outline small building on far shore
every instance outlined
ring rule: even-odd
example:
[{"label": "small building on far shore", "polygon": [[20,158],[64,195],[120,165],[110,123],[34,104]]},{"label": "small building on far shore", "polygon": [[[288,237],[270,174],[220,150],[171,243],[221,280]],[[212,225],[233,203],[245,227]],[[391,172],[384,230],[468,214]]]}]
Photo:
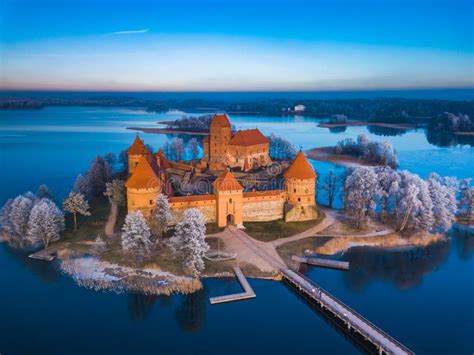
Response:
[{"label": "small building on far shore", "polygon": [[296,105],[294,108],[294,111],[297,112],[304,112],[306,110],[306,106],[301,104],[298,104],[300,105]]}]

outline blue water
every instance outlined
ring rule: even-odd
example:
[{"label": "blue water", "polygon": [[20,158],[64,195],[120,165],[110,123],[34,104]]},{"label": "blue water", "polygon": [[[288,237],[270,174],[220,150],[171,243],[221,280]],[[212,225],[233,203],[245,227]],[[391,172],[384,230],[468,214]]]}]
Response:
[{"label": "blue water", "polygon": [[[26,258],[23,254],[1,245],[0,253],[0,354],[46,353],[148,353],[152,352],[193,354],[208,353],[281,353],[306,354],[310,352],[345,354],[357,352],[357,348],[318,314],[314,312],[281,283],[258,280],[250,280],[257,294],[256,300],[210,307],[207,298],[239,289],[235,280],[205,280],[203,292],[188,296],[156,297],[98,292],[77,287],[71,279],[58,273],[54,265]],[[347,272],[310,268],[305,271],[309,276],[415,351],[422,354],[472,353],[474,324],[474,235],[456,229],[450,242],[419,250],[388,252],[375,249],[354,249],[343,256],[351,262],[351,270]],[[153,127],[156,122],[180,117],[182,113],[153,114],[140,110],[121,108],[48,107],[42,110],[20,111],[0,111],[0,165],[2,173],[0,203],[29,189],[34,191],[41,182],[50,186],[59,201],[70,189],[77,174],[84,171],[96,154],[117,153],[129,145],[136,133],[125,129],[129,126]],[[331,145],[343,138],[365,133],[372,139],[392,141],[399,154],[400,166],[426,177],[431,171],[459,177],[473,177],[474,148],[463,146],[440,148],[429,143],[421,129],[398,136],[383,137],[370,133],[365,127],[351,127],[341,134],[317,127],[317,120],[309,118],[231,116],[232,122],[239,128],[259,128],[266,134],[274,133],[285,137],[304,149]],[[171,137],[164,135],[142,134],[145,141],[157,148]],[[341,173],[344,169],[328,163],[311,162],[322,177],[331,169]],[[325,202],[322,194],[319,201]]]}]

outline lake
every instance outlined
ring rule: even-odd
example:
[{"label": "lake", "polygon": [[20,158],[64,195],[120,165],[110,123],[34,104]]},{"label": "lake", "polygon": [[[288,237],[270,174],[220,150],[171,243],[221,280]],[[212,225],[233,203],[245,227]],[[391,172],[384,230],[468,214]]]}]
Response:
[{"label": "lake", "polygon": [[[76,353],[120,353],[227,354],[240,353],[257,354],[280,353],[305,354],[312,352],[344,354],[357,353],[358,348],[282,283],[260,280],[249,280],[258,297],[254,300],[214,306],[209,305],[208,298],[238,290],[239,286],[234,279],[204,279],[204,290],[188,296],[155,297],[94,291],[78,287],[70,278],[59,273],[54,264],[30,259],[22,252],[0,244],[0,354],[46,353],[53,354]],[[343,258],[351,262],[351,270],[347,272],[315,268],[304,269],[307,275],[360,313],[419,354],[438,354],[472,353],[474,324],[474,236],[461,227],[451,230],[451,241],[420,249],[385,251],[374,248],[356,248],[345,254]],[[27,190],[35,191],[40,183],[47,184],[59,201],[69,192],[77,175],[85,170],[97,154],[118,153],[131,144],[136,133],[125,128],[129,126],[153,127],[159,121],[180,118],[183,112],[158,114],[124,108],[70,107],[48,107],[41,110],[16,110],[0,111],[0,164],[2,172],[0,203]],[[399,153],[400,169],[406,169],[425,177],[431,172],[463,178],[473,177],[474,149],[469,146],[437,147],[428,141],[423,130],[414,130],[404,134],[383,136],[394,131],[369,130],[365,127],[350,127],[342,132],[331,132],[326,128],[317,127],[318,120],[305,117],[266,117],[231,115],[231,122],[241,129],[258,127],[264,134],[274,133],[286,138],[302,149],[333,145],[341,139],[366,133],[370,139],[391,141]],[[172,137],[167,135],[139,134],[156,149]],[[322,178],[331,169],[341,174],[344,169],[331,164],[311,161]],[[317,196],[323,203],[325,195]]]}]

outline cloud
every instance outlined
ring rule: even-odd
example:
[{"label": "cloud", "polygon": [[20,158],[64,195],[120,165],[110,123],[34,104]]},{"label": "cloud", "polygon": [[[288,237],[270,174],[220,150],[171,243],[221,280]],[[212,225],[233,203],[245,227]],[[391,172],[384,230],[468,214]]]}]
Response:
[{"label": "cloud", "polygon": [[149,32],[149,29],[141,29],[137,30],[128,30],[112,32],[111,34],[114,35],[121,35],[136,34],[140,34]]}]

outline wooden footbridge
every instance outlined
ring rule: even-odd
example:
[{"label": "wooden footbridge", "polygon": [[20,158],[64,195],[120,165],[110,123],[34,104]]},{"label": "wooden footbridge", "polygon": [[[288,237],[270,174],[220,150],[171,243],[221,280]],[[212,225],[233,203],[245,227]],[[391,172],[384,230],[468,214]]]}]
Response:
[{"label": "wooden footbridge", "polygon": [[413,354],[415,353],[358,313],[315,283],[303,275],[290,269],[284,265],[254,240],[243,231],[232,228],[231,231],[240,239],[271,265],[272,265],[293,288],[297,292],[304,297],[310,300],[312,304],[318,305],[324,311],[329,313],[331,317],[341,321],[345,325],[347,333],[359,335],[366,342],[373,345],[379,354]]},{"label": "wooden footbridge", "polygon": [[279,270],[283,277],[299,292],[320,306],[322,309],[327,311],[344,323],[348,331],[352,331],[357,333],[366,341],[372,344],[380,354],[414,354],[412,351],[355,311],[315,283],[299,273],[289,269]]},{"label": "wooden footbridge", "polygon": [[236,276],[240,284],[244,291],[241,293],[231,294],[223,296],[215,297],[210,298],[210,303],[213,304],[225,303],[228,302],[244,300],[256,297],[255,293],[245,277],[241,270],[239,266],[234,266],[233,269]]}]

